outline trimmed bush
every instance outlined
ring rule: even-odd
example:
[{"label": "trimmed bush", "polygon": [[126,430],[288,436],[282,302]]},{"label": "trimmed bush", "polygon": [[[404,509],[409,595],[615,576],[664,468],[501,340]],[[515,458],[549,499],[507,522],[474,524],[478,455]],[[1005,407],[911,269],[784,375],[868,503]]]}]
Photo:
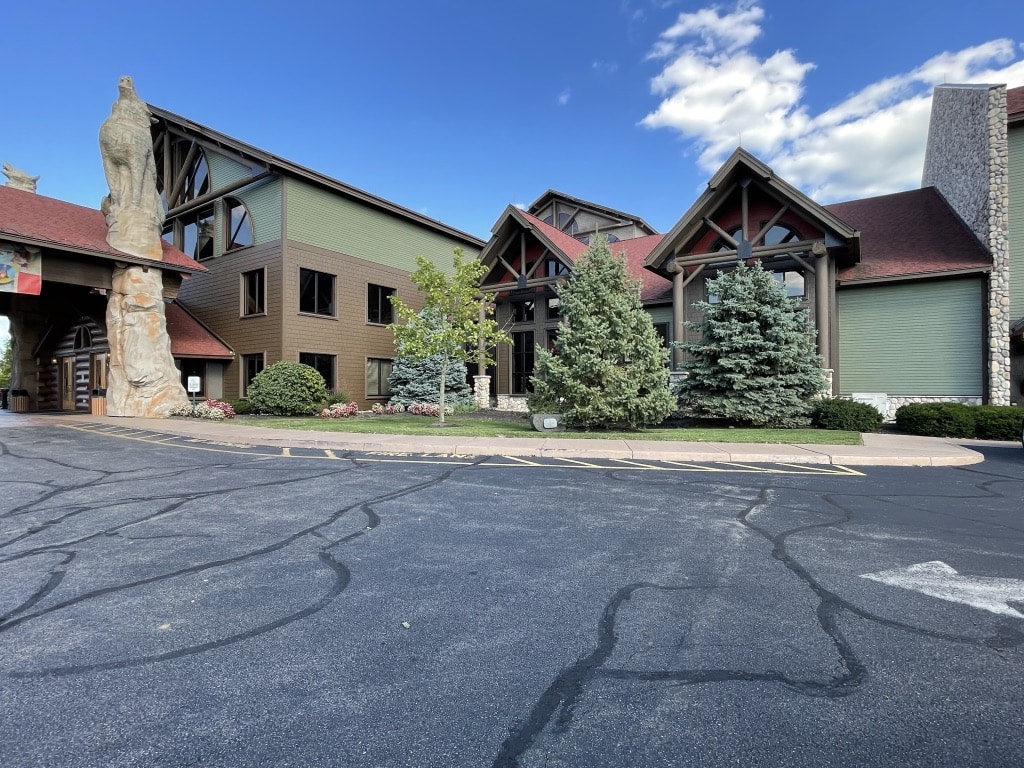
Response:
[{"label": "trimmed bush", "polygon": [[932,402],[930,403],[915,403],[902,406],[896,411],[896,425],[898,429],[909,434],[929,436],[963,438],[973,438],[975,434],[975,407],[953,402]]},{"label": "trimmed bush", "polygon": [[284,361],[278,361],[257,374],[247,388],[248,399],[254,412],[281,416],[308,415],[318,414],[322,405],[328,398],[325,382],[321,374],[312,367],[299,363]]},{"label": "trimmed bush", "polygon": [[986,405],[973,408],[975,419],[975,436],[980,439],[1014,441],[1019,440],[1021,435],[1021,423],[1024,416],[1024,409],[1017,406],[996,406]]},{"label": "trimmed bush", "polygon": [[842,398],[822,399],[817,405],[813,415],[813,422],[816,427],[829,430],[840,430],[862,432],[877,432],[881,427],[883,420],[882,414],[871,405]]},{"label": "trimmed bush", "polygon": [[237,415],[246,415],[252,413],[252,407],[248,400],[243,400],[233,400],[227,401]]}]

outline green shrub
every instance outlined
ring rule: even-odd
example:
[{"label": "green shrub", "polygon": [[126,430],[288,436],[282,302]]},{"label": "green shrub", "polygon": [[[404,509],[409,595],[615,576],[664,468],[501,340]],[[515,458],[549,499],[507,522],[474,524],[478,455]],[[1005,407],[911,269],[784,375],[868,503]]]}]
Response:
[{"label": "green shrub", "polygon": [[898,429],[909,434],[943,437],[970,438],[975,436],[975,408],[961,403],[947,402],[932,402],[930,403],[915,403],[902,406],[896,411],[896,425]]},{"label": "green shrub", "polygon": [[346,405],[351,402],[351,398],[343,391],[335,391],[337,392],[329,393],[322,405],[324,408],[328,408],[333,405],[339,404]]},{"label": "green shrub", "polygon": [[321,406],[328,398],[325,382],[321,374],[311,367],[300,363],[281,361],[270,366],[255,376],[247,388],[248,399],[254,412],[281,416],[308,415],[319,413]]},{"label": "green shrub", "polygon": [[252,406],[248,400],[241,399],[239,400],[231,400],[227,401],[234,410],[237,415],[244,415],[252,413]]},{"label": "green shrub", "polygon": [[879,430],[883,421],[882,414],[875,408],[868,404],[841,398],[822,399],[816,406],[813,416],[813,424],[819,428],[830,430],[841,430],[861,432],[875,432]]},{"label": "green shrub", "polygon": [[975,436],[981,439],[1015,441],[1019,440],[1021,435],[1021,423],[1024,416],[1024,409],[1017,406],[987,406],[974,407],[975,423]]}]

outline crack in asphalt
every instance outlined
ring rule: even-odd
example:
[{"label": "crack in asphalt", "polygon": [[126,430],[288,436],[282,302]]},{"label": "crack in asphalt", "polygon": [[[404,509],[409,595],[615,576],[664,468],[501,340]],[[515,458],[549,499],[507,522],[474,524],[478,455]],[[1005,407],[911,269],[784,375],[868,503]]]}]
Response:
[{"label": "crack in asphalt", "polygon": [[[334,576],[330,588],[313,604],[272,621],[226,637],[161,653],[90,664],[71,665],[8,673],[15,678],[62,676],[133,667],[190,656],[231,645],[275,630],[320,612],[344,592],[351,580],[350,570],[330,551],[369,533],[381,524],[381,517],[374,511],[374,507],[442,484],[463,466],[452,467],[431,478],[340,507],[315,523],[265,545],[228,557],[207,561],[156,575],[94,589],[36,610],[36,606],[59,587],[77,553],[74,547],[99,537],[118,535],[124,530],[172,514],[191,502],[235,493],[243,488],[277,487],[357,471],[360,467],[355,461],[350,468],[320,469],[289,478],[177,495],[118,497],[109,504],[90,507],[93,512],[109,507],[120,507],[133,502],[169,502],[155,512],[66,541],[26,549],[0,557],[0,564],[44,554],[63,553],[63,558],[50,569],[43,583],[23,602],[0,616],[0,634],[26,623],[79,604],[124,591],[251,560],[283,549],[306,537],[314,537],[323,540],[318,553],[319,564]],[[59,495],[98,485],[99,478],[90,482],[59,486],[53,481],[46,486],[51,489],[39,498],[16,507],[0,517],[40,511],[39,505],[58,501]],[[321,531],[357,509],[367,517],[367,524],[357,532],[332,540],[326,540]],[[35,526],[23,534],[0,544],[0,552],[83,511],[79,509]],[[68,470],[83,471],[82,467],[65,462],[46,459]],[[102,472],[102,480],[109,482],[116,473]],[[16,456],[6,445],[0,444],[4,455]],[[236,470],[251,463],[247,461],[230,467]],[[42,457],[24,455],[20,457],[38,460]]]},{"label": "crack in asphalt", "polygon": [[[791,538],[810,531],[837,528],[853,521],[858,512],[842,504],[841,499],[850,497],[869,498],[890,503],[894,497],[874,494],[814,494],[838,511],[835,519],[792,527],[775,534],[750,519],[769,502],[769,486],[740,486],[758,491],[756,499],[736,515],[736,521],[771,544],[771,556],[799,579],[818,599],[816,617],[819,625],[832,644],[845,671],[826,682],[794,679],[782,673],[732,669],[637,670],[604,668],[617,646],[616,621],[620,610],[641,589],[674,592],[714,588],[706,586],[674,586],[645,582],[632,583],[618,589],[605,606],[597,627],[597,639],[594,650],[557,674],[521,723],[512,725],[493,762],[491,768],[516,768],[550,725],[559,733],[567,729],[589,684],[600,679],[635,682],[653,682],[693,685],[720,683],[776,683],[804,696],[838,698],[854,694],[869,676],[869,670],[839,627],[841,618],[846,614],[907,633],[954,643],[983,647],[999,652],[1024,644],[1024,631],[1009,619],[998,623],[995,635],[984,637],[969,637],[927,629],[877,615],[843,598],[825,587],[786,547]],[[1020,483],[1020,478],[966,469],[962,471],[994,476],[992,480],[976,484],[977,493],[963,495],[964,499],[1006,498],[988,486],[1001,483]],[[611,480],[625,480],[627,473],[617,471],[605,474]],[[909,505],[925,513],[945,515],[942,511]],[[999,528],[999,524],[959,516],[977,523]],[[738,495],[718,493],[719,497],[739,501]],[[644,478],[658,484],[671,481]]]}]

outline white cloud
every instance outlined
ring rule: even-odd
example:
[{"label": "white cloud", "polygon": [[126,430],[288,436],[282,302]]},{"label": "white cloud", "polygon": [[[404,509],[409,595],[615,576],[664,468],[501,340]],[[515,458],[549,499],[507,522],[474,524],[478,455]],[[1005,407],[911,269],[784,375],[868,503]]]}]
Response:
[{"label": "white cloud", "polygon": [[557,102],[559,106],[563,106],[567,105],[571,98],[571,93],[570,89],[566,88],[560,93],[557,98]]},{"label": "white cloud", "polygon": [[1000,39],[958,51],[940,53],[914,69],[868,85],[822,113],[813,116],[803,102],[805,76],[817,65],[800,61],[793,50],[781,50],[762,58],[750,46],[761,34],[765,13],[757,2],[741,0],[731,12],[715,6],[679,15],[674,24],[660,35],[648,57],[666,61],[662,70],[651,82],[651,92],[663,100],[641,123],[648,128],[673,128],[693,143],[701,169],[712,174],[735,148],[741,145],[772,166],[778,173],[822,202],[888,193],[920,185],[932,90],[940,83],[993,83],[1024,84],[1024,65],[1020,49],[1012,40]]}]

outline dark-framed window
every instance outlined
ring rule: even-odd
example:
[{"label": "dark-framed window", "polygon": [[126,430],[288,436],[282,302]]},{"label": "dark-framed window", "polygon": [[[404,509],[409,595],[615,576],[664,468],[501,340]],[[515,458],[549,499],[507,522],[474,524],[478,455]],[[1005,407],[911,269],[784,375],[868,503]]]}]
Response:
[{"label": "dark-framed window", "polygon": [[666,322],[662,322],[658,323],[654,323],[654,330],[661,340],[664,347],[668,348],[671,342],[670,333],[670,325]]},{"label": "dark-framed window", "polygon": [[531,322],[535,320],[535,300],[531,299],[527,300],[512,301],[512,319],[514,323]]},{"label": "dark-framed window", "polygon": [[367,322],[375,324],[389,324],[393,322],[393,313],[390,298],[395,292],[394,288],[377,285],[370,283],[367,288]]},{"label": "dark-framed window", "polygon": [[549,320],[559,319],[561,317],[560,310],[560,298],[556,296],[546,298],[546,315]]},{"label": "dark-framed window", "polygon": [[526,394],[531,391],[530,380],[534,366],[535,348],[534,331],[522,331],[512,333],[513,344],[512,353],[512,385],[511,390],[512,394]]},{"label": "dark-framed window", "polygon": [[182,218],[183,226],[183,245],[181,250],[198,261],[202,261],[211,258],[215,255],[215,221],[214,210],[211,206],[202,208],[196,212],[187,214]]},{"label": "dark-framed window", "polygon": [[390,397],[391,392],[388,380],[392,371],[393,363],[392,359],[378,358],[366,358],[366,398],[383,398]]},{"label": "dark-framed window", "polygon": [[252,225],[248,210],[243,202],[233,197],[227,197],[223,200],[225,216],[225,243],[224,248],[225,252],[254,245]]},{"label": "dark-framed window", "polygon": [[299,269],[299,285],[300,291],[299,310],[303,313],[334,317],[335,313],[335,276],[330,274],[303,268]]},{"label": "dark-framed window", "polygon": [[247,389],[253,378],[265,368],[265,358],[264,353],[257,353],[245,354],[241,356],[241,369],[242,379],[241,396],[245,398]]},{"label": "dark-framed window", "polygon": [[298,358],[298,362],[311,367],[318,371],[324,379],[328,391],[332,393],[335,389],[335,366],[336,356],[325,354],[300,352]]},{"label": "dark-framed window", "polygon": [[545,277],[556,277],[570,274],[569,267],[559,260],[555,258],[548,258],[545,262]]},{"label": "dark-framed window", "polygon": [[781,270],[773,273],[773,278],[782,285],[788,298],[803,298],[806,293],[805,277],[802,271],[798,270]]},{"label": "dark-framed window", "polygon": [[241,273],[241,294],[242,316],[262,315],[266,313],[266,291],[265,267]]}]

